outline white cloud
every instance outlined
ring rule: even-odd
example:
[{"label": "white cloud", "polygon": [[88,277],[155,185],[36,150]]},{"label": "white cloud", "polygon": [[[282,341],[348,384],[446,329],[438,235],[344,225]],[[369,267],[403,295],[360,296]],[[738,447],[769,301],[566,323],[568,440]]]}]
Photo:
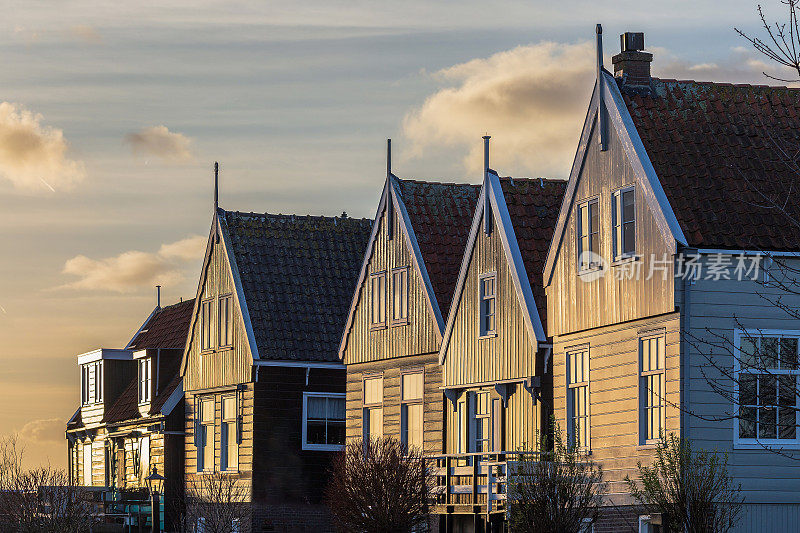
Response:
[{"label": "white cloud", "polygon": [[61,129],[42,125],[43,117],[26,109],[20,105],[2,101],[0,105],[0,176],[8,180],[18,189],[39,191],[69,188],[85,178],[85,170],[82,162],[72,160],[67,157],[68,144]]},{"label": "white cloud", "polygon": [[125,141],[130,145],[134,155],[149,156],[155,156],[164,160],[183,161],[191,159],[192,155],[190,147],[192,140],[181,133],[171,132],[164,124],[143,129],[139,131],[126,134]]},{"label": "white cloud", "polygon": [[66,425],[65,420],[58,418],[52,418],[48,419],[40,419],[31,421],[25,424],[19,432],[20,438],[26,441],[31,441],[32,443],[49,442],[63,442],[65,438],[64,435]]},{"label": "white cloud", "polygon": [[66,261],[62,273],[78,277],[78,280],[58,287],[60,289],[75,289],[107,291],[123,293],[143,288],[149,288],[158,284],[166,287],[174,285],[183,280],[186,274],[185,265],[202,257],[203,246],[207,240],[201,236],[193,236],[175,242],[162,245],[158,252],[127,251],[111,257],[95,259],[82,255],[78,255]]}]

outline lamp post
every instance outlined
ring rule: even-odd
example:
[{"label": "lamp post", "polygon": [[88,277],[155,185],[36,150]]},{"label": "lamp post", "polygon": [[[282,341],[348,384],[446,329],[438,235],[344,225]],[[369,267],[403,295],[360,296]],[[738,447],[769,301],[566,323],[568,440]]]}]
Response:
[{"label": "lamp post", "polygon": [[157,473],[155,465],[153,465],[151,474],[145,478],[151,497],[151,515],[152,533],[161,533],[160,520],[160,510],[159,493],[161,492],[165,478]]}]

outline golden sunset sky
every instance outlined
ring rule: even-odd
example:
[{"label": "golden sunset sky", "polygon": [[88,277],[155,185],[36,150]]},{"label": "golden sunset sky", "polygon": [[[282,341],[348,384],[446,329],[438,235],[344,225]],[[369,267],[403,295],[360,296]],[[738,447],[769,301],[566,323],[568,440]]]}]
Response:
[{"label": "golden sunset sky", "polygon": [[[386,137],[394,138],[396,175],[479,183],[481,135],[492,134],[492,164],[502,175],[567,177],[594,79],[594,24],[604,23],[607,68],[623,31],[644,31],[656,76],[765,84],[764,65],[733,31],[733,26],[758,31],[755,3],[744,0],[594,1],[564,0],[404,2],[316,0],[292,2],[108,2],[36,2],[11,1],[0,19],[0,355],[0,434],[20,433],[30,464],[66,465],[65,423],[79,405],[77,355],[99,347],[122,348],[155,305],[155,284],[162,284],[165,305],[194,295],[202,251],[211,219],[213,161],[221,162],[221,206],[231,210],[372,217],[385,175],[384,146]],[[778,0],[766,0],[767,14],[782,16]]]}]

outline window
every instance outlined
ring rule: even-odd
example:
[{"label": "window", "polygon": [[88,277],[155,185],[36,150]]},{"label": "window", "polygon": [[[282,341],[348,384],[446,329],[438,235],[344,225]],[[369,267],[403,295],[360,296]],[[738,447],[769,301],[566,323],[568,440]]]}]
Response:
[{"label": "window", "polygon": [[662,529],[661,524],[660,515],[643,515],[639,517],[639,524],[638,533],[661,533]]},{"label": "window", "polygon": [[320,393],[306,392],[303,396],[304,403],[303,408],[304,417],[303,424],[303,449],[312,450],[340,450],[345,442],[345,395],[337,393]]},{"label": "window", "polygon": [[386,272],[381,272],[370,275],[371,321],[371,328],[380,328],[386,326]]},{"label": "window", "polygon": [[588,395],[589,371],[589,354],[588,347],[572,351],[568,351],[566,355],[567,363],[567,424],[568,438],[571,445],[585,449],[589,449],[589,424]]},{"label": "window", "polygon": [[479,279],[480,289],[480,326],[479,331],[481,337],[492,336],[496,334],[496,273],[483,274]]},{"label": "window", "polygon": [[228,295],[219,298],[218,305],[218,341],[217,345],[221,347],[227,347],[232,345],[233,339],[232,312],[232,295]]},{"label": "window", "polygon": [[213,300],[206,300],[201,303],[201,350],[204,351],[212,349],[212,339],[211,335],[212,329],[211,325],[212,323],[212,308]]},{"label": "window", "polygon": [[640,364],[640,403],[641,407],[640,424],[640,442],[644,444],[653,443],[660,439],[665,428],[665,335],[663,334],[641,338],[639,342]]},{"label": "window", "polygon": [[423,407],[424,385],[424,373],[420,371],[411,373],[404,373],[401,377],[401,443],[408,449],[415,447],[421,451],[423,446]]},{"label": "window", "polygon": [[402,325],[407,324],[408,320],[408,267],[403,267],[392,270],[392,325]]},{"label": "window", "polygon": [[364,395],[363,400],[363,426],[364,440],[381,437],[383,434],[383,377],[371,377],[364,379],[363,384]]},{"label": "window", "polygon": [[86,405],[90,403],[89,394],[89,365],[81,365],[80,369],[81,371],[81,401],[82,405]]},{"label": "window", "polygon": [[635,189],[632,187],[616,191],[613,195],[613,207],[612,212],[613,234],[613,254],[615,259],[628,256],[635,253]]},{"label": "window", "polygon": [[150,473],[150,436],[145,436],[140,439],[138,453],[139,462],[138,467],[138,476],[142,479],[146,478]]},{"label": "window", "polygon": [[220,469],[224,471],[238,469],[238,422],[237,399],[235,395],[222,396],[221,403],[222,408]]},{"label": "window", "polygon": [[800,444],[797,428],[798,394],[798,340],[800,332],[762,331],[757,332],[747,331],[737,331],[735,335],[736,351],[734,366],[736,388],[734,402],[739,411],[736,418],[735,435],[738,444],[753,444],[759,446],[765,444]]},{"label": "window", "polygon": [[595,268],[599,266],[595,261],[599,256],[599,218],[598,199],[593,199],[579,205],[577,222],[578,228],[578,244],[577,242],[579,270],[583,270]]},{"label": "window", "polygon": [[200,407],[199,422],[197,426],[196,445],[198,449],[197,458],[197,471],[212,471],[214,467],[214,429],[215,407],[215,400],[213,396],[208,398],[202,398],[199,403]]},{"label": "window", "polygon": [[91,443],[83,444],[83,486],[92,486],[92,447]]},{"label": "window", "polygon": [[103,365],[102,360],[98,362],[94,363],[94,382],[95,386],[94,393],[94,399],[95,403],[99,403],[103,401]]},{"label": "window", "polygon": [[151,400],[152,390],[152,377],[151,358],[147,357],[138,360],[138,393],[139,403],[146,403]]},{"label": "window", "polygon": [[479,392],[474,394],[474,439],[473,452],[488,452],[492,450],[491,443],[491,406],[489,392]]}]

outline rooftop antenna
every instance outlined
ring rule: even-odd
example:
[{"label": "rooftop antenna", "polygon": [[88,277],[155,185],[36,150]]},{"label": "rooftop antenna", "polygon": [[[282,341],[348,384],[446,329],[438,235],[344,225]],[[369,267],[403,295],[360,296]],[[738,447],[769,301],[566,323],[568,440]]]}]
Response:
[{"label": "rooftop antenna", "polygon": [[220,163],[216,162],[214,164],[214,218],[215,238],[215,242],[218,243],[219,241],[219,235],[218,212],[218,202],[219,164]]},{"label": "rooftop antenna", "polygon": [[492,215],[490,198],[489,171],[489,144],[491,136],[487,134],[482,137],[484,141],[484,210],[484,230],[487,236],[491,233],[492,225]]},{"label": "rooftop antenna", "polygon": [[157,308],[160,309],[161,307],[161,285],[156,285],[157,293]]},{"label": "rooftop antenna", "polygon": [[597,74],[598,96],[598,118],[599,138],[600,150],[603,151],[607,150],[607,119],[605,111],[604,96],[604,88],[605,82],[603,72],[603,53],[602,26],[599,22],[596,26],[597,44]]},{"label": "rooftop antenna", "polygon": [[392,156],[391,149],[391,138],[387,138],[387,158],[386,162],[387,166],[387,177],[388,177],[392,174],[391,165],[391,160]]}]

